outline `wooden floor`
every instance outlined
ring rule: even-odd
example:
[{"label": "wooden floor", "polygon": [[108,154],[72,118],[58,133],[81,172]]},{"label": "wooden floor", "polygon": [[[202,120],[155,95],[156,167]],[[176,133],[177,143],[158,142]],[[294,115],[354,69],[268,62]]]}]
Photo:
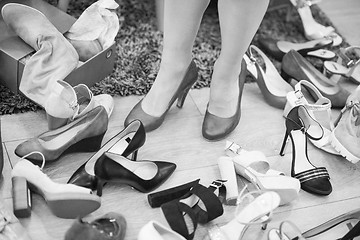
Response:
[{"label": "wooden floor", "polygon": [[[167,182],[156,190],[164,189],[199,178],[202,184],[207,185],[214,180],[220,178],[217,159],[224,154],[225,140],[217,142],[208,142],[201,136],[201,127],[210,89],[205,88],[200,90],[191,90],[183,109],[173,107],[168,114],[164,123],[158,130],[148,133],[145,145],[140,149],[139,158],[144,159],[170,161],[177,164],[177,169]],[[253,236],[242,239],[267,239],[267,231],[274,227],[278,227],[281,221],[291,220],[303,231],[334,217],[360,207],[360,164],[352,164],[341,157],[328,154],[309,144],[309,157],[315,166],[325,166],[329,171],[333,188],[331,195],[324,197],[313,195],[301,190],[299,198],[290,204],[277,209],[267,229],[263,230],[254,227],[248,231]],[[269,106],[264,100],[258,87],[254,82],[245,85],[242,101],[242,117],[239,125],[227,140],[234,141],[248,150],[260,150],[266,155],[273,169],[280,170],[289,175],[291,164],[291,147],[287,148],[286,154],[283,158],[278,155],[285,128],[281,110]],[[121,213],[125,216],[128,225],[125,240],[136,240],[139,229],[150,220],[155,220],[167,225],[166,221],[160,209],[152,209],[147,202],[147,194],[141,193],[125,185],[108,184],[104,189],[102,200],[102,206],[84,219],[90,221],[110,211]],[[47,124],[44,112],[31,112],[23,114],[1,116],[1,131],[4,150],[5,165],[2,180],[0,184],[0,194],[8,208],[12,210],[11,183],[10,176],[12,167],[20,160],[14,155],[14,150],[18,144],[47,130]],[[26,228],[32,238],[38,240],[61,240],[74,220],[61,219],[53,216],[43,199],[37,195],[33,195],[33,208],[31,218],[20,219],[21,224]],[[92,153],[74,153],[64,156],[56,163],[47,165],[44,171],[52,180],[65,183],[75,170],[87,160]],[[138,102],[141,97],[131,96],[129,97],[115,97],[115,108],[110,120],[108,130],[103,142],[123,129],[123,120],[134,104]],[[206,225],[201,225],[197,228],[195,239],[202,239],[211,224],[225,224],[234,218],[234,206],[224,206],[225,214]],[[355,32],[360,33],[357,22],[360,18],[360,7],[357,0],[347,0],[357,7],[357,11],[351,11],[352,15],[345,24]],[[348,13],[345,8],[352,8],[342,0],[341,6],[344,10],[337,9],[339,15]],[[239,189],[249,182],[238,176]],[[347,84],[348,89],[353,89],[357,86]],[[335,0],[325,0],[322,2],[339,2]],[[332,239],[337,236],[333,235],[323,239]],[[338,111],[333,111],[332,115],[337,116]],[[340,30],[345,27],[337,25]],[[348,42],[353,41],[349,35]]]}]

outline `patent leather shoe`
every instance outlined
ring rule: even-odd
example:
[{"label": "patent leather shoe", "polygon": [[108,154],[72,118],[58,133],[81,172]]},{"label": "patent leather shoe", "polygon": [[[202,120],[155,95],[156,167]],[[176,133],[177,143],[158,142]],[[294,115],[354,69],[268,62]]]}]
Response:
[{"label": "patent leather shoe", "polygon": [[149,192],[156,188],[169,178],[176,168],[176,164],[170,162],[141,160],[142,161],[131,161],[120,155],[106,152],[95,162],[94,172],[98,179],[97,194],[101,197],[103,185],[107,182],[111,182],[127,184],[141,192]]},{"label": "patent leather shoe", "polygon": [[[288,81],[292,78],[298,81],[302,80],[306,80],[310,82],[319,90],[322,95],[330,100],[332,104],[332,107],[341,108],[345,106],[347,98],[351,93],[345,89],[335,82],[329,79],[315,68],[315,67],[297,52],[295,50],[291,50],[283,57],[281,74],[284,79]],[[309,94],[314,94],[311,90]],[[318,98],[314,95],[313,95],[314,99]]]},{"label": "patent leather shoe", "polygon": [[192,60],[183,79],[174,95],[173,95],[165,112],[160,116],[153,116],[146,113],[142,108],[142,100],[137,103],[130,112],[126,118],[124,124],[126,126],[135,119],[139,119],[143,124],[145,128],[146,132],[148,132],[157,129],[163,122],[168,111],[175,101],[178,98],[177,105],[178,108],[182,108],[187,95],[189,91],[192,86],[196,81],[198,76],[198,69],[194,61]]},{"label": "patent leather shoe", "polygon": [[[98,106],[73,122],[55,130],[45,132],[37,137],[27,140],[16,147],[15,152],[17,156],[22,157],[32,152],[36,151],[40,152],[44,155],[47,162],[57,160],[64,152],[87,152],[96,151],[100,149],[102,139],[107,130],[108,124],[108,116],[106,111],[103,106]],[[40,163],[42,162],[42,158],[38,154],[25,157],[29,160]]]},{"label": "patent leather shoe", "polygon": [[81,219],[77,219],[67,231],[65,235],[65,240],[123,240],[125,236],[126,231],[127,223],[124,217],[120,214],[112,212],[110,212],[99,218],[98,218],[91,222],[86,222]]},{"label": "patent leather shoe", "polygon": [[77,185],[89,188],[96,191],[98,180],[94,173],[94,165],[97,160],[107,151],[114,152],[125,157],[132,155],[132,160],[136,160],[138,151],[140,147],[144,144],[146,139],[145,130],[142,124],[139,120],[135,120],[129,124],[129,125],[103,145],[100,150],[93,155],[79,168],[76,171],[71,177],[68,182]]},{"label": "patent leather shoe", "polygon": [[241,112],[241,102],[242,94],[246,76],[246,72],[247,68],[246,63],[243,59],[241,65],[241,70],[239,78],[239,94],[237,108],[236,113],[232,117],[226,118],[220,117],[213,114],[209,112],[207,107],[203,122],[202,129],[202,134],[205,139],[212,141],[216,141],[224,138],[234,130],[238,124],[240,120]]}]

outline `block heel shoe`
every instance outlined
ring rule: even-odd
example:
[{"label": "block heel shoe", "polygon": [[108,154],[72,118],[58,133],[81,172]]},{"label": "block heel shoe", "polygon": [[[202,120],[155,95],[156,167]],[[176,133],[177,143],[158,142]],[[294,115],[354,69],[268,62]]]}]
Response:
[{"label": "block heel shoe", "polygon": [[198,77],[198,70],[196,65],[194,61],[192,60],[180,85],[172,97],[165,112],[160,116],[153,116],[146,113],[142,108],[142,100],[137,103],[133,108],[125,119],[124,126],[127,126],[132,120],[138,119],[142,122],[145,128],[146,132],[149,132],[156,129],[161,126],[164,120],[167,113],[177,98],[177,107],[182,108],[186,97],[193,84],[195,83]]},{"label": "block heel shoe", "polygon": [[[82,217],[94,211],[100,207],[102,200],[89,189],[71,184],[63,184],[54,182],[46,175],[42,171],[42,169],[27,160],[23,159],[16,164],[11,172],[12,178],[23,179],[26,181],[31,191],[40,195],[44,198],[48,206],[55,216],[62,218],[73,219],[78,217]],[[13,189],[14,193],[22,189]],[[13,199],[15,203],[22,199]],[[38,153],[42,157],[42,153],[35,152],[30,154]],[[16,194],[15,196],[20,196],[20,194]],[[45,164],[45,159],[43,165]]]},{"label": "block heel shoe", "polygon": [[62,127],[55,130],[45,132],[37,137],[27,140],[16,147],[15,154],[20,157],[27,156],[27,159],[35,163],[41,163],[42,159],[38,155],[26,155],[35,151],[41,152],[44,156],[47,162],[55,161],[61,157],[64,153],[75,152],[87,152],[96,151],[100,149],[102,139],[107,130],[108,124],[108,117],[106,111],[102,106],[98,106],[80,118]]}]

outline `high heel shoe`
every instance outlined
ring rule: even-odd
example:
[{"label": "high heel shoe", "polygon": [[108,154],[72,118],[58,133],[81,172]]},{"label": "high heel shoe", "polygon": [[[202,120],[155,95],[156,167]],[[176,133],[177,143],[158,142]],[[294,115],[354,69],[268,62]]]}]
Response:
[{"label": "high heel shoe", "polygon": [[196,81],[198,77],[198,69],[193,59],[187,70],[185,75],[178,88],[172,97],[165,112],[160,116],[153,116],[146,113],[142,108],[142,100],[137,103],[133,108],[125,119],[124,126],[126,126],[135,119],[139,119],[143,124],[147,133],[158,128],[163,122],[168,111],[177,98],[177,107],[182,108],[187,95],[192,86]]},{"label": "high heel shoe", "polygon": [[[337,62],[331,61],[325,61],[324,64],[324,70],[326,75],[330,74],[331,75],[339,75],[343,77],[347,78],[356,84],[360,84],[360,58],[359,60],[360,54],[360,47],[356,46],[349,46],[351,47],[344,48],[340,48],[339,53],[338,52],[339,57]],[[354,57],[356,56],[357,58]]]},{"label": "high heel shoe", "polygon": [[[309,82],[305,80],[300,80],[295,86],[295,90],[288,93],[286,99],[287,97],[287,102],[282,115],[286,118],[286,117],[292,108],[299,105],[302,105],[306,107],[309,113],[312,118],[320,123],[315,116],[316,115],[323,120],[321,123],[324,131],[324,135],[320,140],[309,139],[312,144],[318,148],[335,155],[340,155],[331,145],[330,141],[330,137],[331,133],[334,128],[334,124],[332,120],[331,113],[331,101],[323,96],[315,86]],[[316,96],[315,102],[311,104],[312,100],[312,96]],[[320,112],[324,112],[321,116]],[[324,119],[324,115],[326,116]]]},{"label": "high heel shoe", "polygon": [[[329,38],[333,40],[333,46],[339,46],[342,42],[342,38],[336,33],[334,28],[330,26],[324,26],[316,21],[313,16],[311,11],[310,6],[316,3],[316,1],[302,0],[290,0],[290,1],[296,9],[300,17],[305,37],[309,40],[320,39],[325,38]],[[287,19],[288,21],[293,11],[288,11]]]},{"label": "high heel shoe", "polygon": [[334,52],[328,50],[322,49],[324,48],[332,46],[333,42],[331,39],[324,39],[312,40],[307,42],[301,43],[297,43],[286,41],[282,41],[270,38],[259,38],[259,46],[266,52],[272,56],[278,61],[282,61],[283,56],[292,49],[296,51],[303,56],[310,56],[328,60],[333,58],[336,56]]},{"label": "high heel shoe", "polygon": [[[43,164],[41,168],[33,164],[27,160],[21,160],[15,165],[11,173],[13,180],[14,178],[21,179],[25,179],[28,184],[31,191],[40,194],[45,200],[50,209],[57,217],[64,218],[71,218],[82,217],[94,211],[100,207],[101,201],[97,195],[92,194],[92,190],[71,184],[62,184],[53,182],[49,177],[42,172],[42,169],[45,164],[45,160],[40,152],[29,153],[32,154],[38,153],[43,159]],[[16,185],[13,188],[13,193],[17,193],[14,196],[21,196],[17,191],[25,190]],[[14,203],[14,207],[17,206],[22,199],[17,199],[16,197],[13,199]]]},{"label": "high heel shoe", "polygon": [[[302,189],[310,193],[322,195],[329,195],[332,191],[332,187],[329,179],[329,175],[325,167],[316,167],[309,161],[307,150],[307,138],[318,140],[322,138],[324,133],[323,129],[320,124],[313,119],[309,114],[307,110],[304,106],[300,105],[293,108],[286,117],[286,131],[282,146],[280,151],[280,155],[283,156],[289,135],[292,142],[293,150],[291,169],[291,176],[299,179]],[[300,150],[296,149],[300,147]]]},{"label": "high heel shoe", "polygon": [[[310,82],[319,90],[322,95],[330,100],[332,104],[332,107],[341,108],[345,106],[346,100],[351,93],[345,89],[338,84],[332,81],[325,76],[320,72],[309,62],[297,52],[291,49],[283,58],[282,64],[281,66],[282,70],[281,74],[284,79],[288,81],[292,78],[298,81],[302,80],[306,80]],[[316,99],[316,95],[312,97]]]},{"label": "high heel shoe", "polygon": [[202,126],[202,134],[205,139],[212,141],[216,141],[220,140],[224,138],[232,132],[237,126],[240,120],[241,114],[241,101],[246,75],[246,63],[243,59],[241,65],[241,70],[239,78],[239,94],[236,112],[232,117],[226,118],[219,117],[209,112],[207,107]]},{"label": "high heel shoe", "polygon": [[114,103],[113,99],[110,95],[106,94],[102,94],[95,96],[85,84],[80,84],[73,87],[68,83],[59,79],[57,82],[53,84],[52,89],[48,97],[45,105],[45,109],[47,117],[48,125],[49,130],[53,130],[63,126],[76,119],[79,118],[94,108],[100,105],[104,107],[109,118],[111,114],[114,107]]},{"label": "high heel shoe", "polygon": [[106,152],[96,161],[94,168],[95,175],[98,179],[97,189],[97,193],[100,197],[102,194],[102,189],[105,182],[112,182],[123,183],[131,186],[141,192],[150,192],[167,180],[174,171],[176,167],[175,163],[159,161],[148,161],[144,160],[138,161],[131,161],[120,155]]},{"label": "high heel shoe", "polygon": [[[98,106],[80,118],[62,127],[55,130],[45,132],[37,137],[27,140],[16,147],[15,152],[17,156],[22,157],[32,152],[36,151],[40,152],[44,155],[47,162],[57,160],[64,152],[90,152],[99,150],[104,135],[107,130],[108,124],[108,117],[106,111],[103,106]],[[40,162],[43,160],[37,155],[33,156],[28,156],[27,159],[36,162]]]},{"label": "high heel shoe", "polygon": [[[277,71],[275,67],[270,60],[260,49],[253,45],[250,45],[249,49],[246,55],[244,55],[245,62],[247,63],[247,69],[256,81],[265,99],[268,104],[277,108],[283,109],[286,103],[286,94],[294,89],[283,79]],[[265,66],[265,70],[259,65],[263,62]]]},{"label": "high heel shoe", "polygon": [[[281,200],[280,205],[288,204],[289,203],[297,198],[300,190],[300,183],[298,179],[291,177],[287,176],[283,173],[278,172],[270,169],[270,165],[266,159],[265,155],[258,151],[250,151],[242,150],[240,154],[232,158],[234,165],[236,173],[243,177],[255,185],[259,190],[266,191],[271,191],[275,192],[279,195]],[[226,156],[221,158],[227,158]]]},{"label": "high heel shoe", "polygon": [[224,226],[220,226],[215,225],[209,229],[208,234],[206,239],[215,240],[235,240],[242,239],[246,231],[250,225],[258,224],[264,226],[261,228],[265,229],[267,224],[271,219],[271,215],[274,210],[278,207],[280,202],[280,198],[277,193],[270,191],[269,192],[259,193],[255,194],[251,192],[245,195],[239,199],[239,204],[236,209],[234,218]]},{"label": "high heel shoe", "polygon": [[93,155],[81,166],[75,171],[68,181],[68,183],[73,183],[73,184],[89,188],[96,191],[98,180],[94,172],[94,166],[96,161],[107,151],[111,152],[116,153],[125,157],[132,155],[131,159],[135,161],[137,157],[138,150],[145,142],[146,136],[144,127],[139,120],[135,120],[132,122],[120,132],[113,137],[102,146],[100,150]]}]

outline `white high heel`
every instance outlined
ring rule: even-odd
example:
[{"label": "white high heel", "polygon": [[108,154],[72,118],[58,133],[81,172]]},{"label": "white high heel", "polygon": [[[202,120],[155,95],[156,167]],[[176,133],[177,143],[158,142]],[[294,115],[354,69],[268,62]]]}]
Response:
[{"label": "white high heel", "polygon": [[96,107],[100,105],[104,107],[109,117],[111,116],[114,107],[114,103],[113,99],[110,95],[106,94],[102,94],[94,96],[90,89],[84,84],[80,84],[74,87],[73,87],[68,83],[59,79],[57,82],[53,84],[51,92],[47,99],[45,106],[45,110],[47,115],[48,125],[50,130],[56,129],[84,115]]},{"label": "white high heel", "polygon": [[[102,200],[89,189],[72,184],[64,184],[53,182],[47,175],[42,172],[45,162],[45,158],[43,158],[43,164],[41,168],[24,159],[20,160],[14,167],[11,173],[12,178],[24,178],[28,184],[31,191],[38,193],[44,198],[52,212],[58,217],[63,218],[69,218],[73,219],[77,217],[82,217],[94,211],[100,207]],[[37,153],[43,155],[39,152],[33,152],[28,155]],[[13,189],[14,194],[15,192],[21,189]],[[13,199],[16,202],[22,199]]]},{"label": "white high heel", "polygon": [[250,196],[254,193],[250,192],[239,199],[239,203],[241,203],[242,199],[250,199],[250,203],[248,203],[245,207],[241,208],[238,206],[236,210],[236,214],[234,219],[229,222],[225,225],[219,227],[216,225],[209,229],[207,238],[213,240],[238,240],[242,238],[249,225],[260,224],[266,225],[271,219],[271,215],[274,210],[279,206],[280,202],[280,198],[278,194],[272,191],[268,191],[260,194],[256,197]]},{"label": "white high heel", "polygon": [[[312,118],[319,122],[319,117],[319,112],[327,112],[326,119],[320,122],[325,123],[329,123],[325,126],[322,125],[324,132],[324,134],[322,138],[318,140],[313,139],[309,139],[312,144],[318,148],[322,150],[335,155],[339,155],[339,153],[332,147],[329,139],[332,131],[334,128],[334,124],[331,117],[331,102],[328,98],[324,97],[316,87],[310,82],[305,80],[300,80],[295,86],[295,90],[288,93],[287,96],[287,102],[283,112],[283,116],[286,117],[292,108],[301,105],[305,106],[309,113]],[[311,96],[304,95],[302,91],[304,88],[309,92]],[[315,98],[315,103],[309,103],[313,100],[309,100],[305,97]],[[317,113],[317,117],[315,116]]]},{"label": "white high heel", "polygon": [[[280,195],[281,200],[280,205],[286,204],[298,198],[299,193],[300,189],[300,183],[298,179],[291,177],[287,176],[283,173],[272,169],[270,169],[270,165],[266,157],[262,152],[258,151],[248,151],[241,149],[236,155],[231,158],[234,164],[235,169],[236,173],[240,175],[255,185],[259,189],[263,191],[273,191]],[[237,145],[233,143],[233,148]],[[228,150],[227,154],[230,155]],[[227,158],[226,156],[221,158]]]},{"label": "white high heel", "polygon": [[183,236],[169,228],[166,227],[160,223],[156,221],[150,221],[141,228],[138,235],[138,240],[186,240]]},{"label": "white high heel", "polygon": [[[304,30],[304,35],[308,40],[312,40],[324,38],[331,38],[333,41],[333,46],[339,46],[343,41],[341,37],[336,33],[334,28],[330,26],[325,26],[317,22],[314,18],[311,11],[310,6],[321,1],[299,0],[290,0],[290,1],[296,9],[300,16]],[[291,10],[287,13],[291,15]],[[291,17],[288,14],[287,18]]]}]

